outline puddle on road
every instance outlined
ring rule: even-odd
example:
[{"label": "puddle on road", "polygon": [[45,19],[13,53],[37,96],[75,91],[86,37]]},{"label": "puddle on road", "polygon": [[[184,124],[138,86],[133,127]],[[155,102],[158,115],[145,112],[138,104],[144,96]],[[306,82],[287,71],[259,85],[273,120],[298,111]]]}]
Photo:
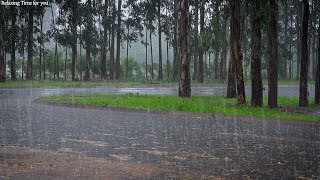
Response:
[{"label": "puddle on road", "polygon": [[85,140],[70,139],[66,138],[61,138],[60,141],[64,143],[68,141],[70,141],[80,143],[85,143],[98,147],[104,147],[108,145],[109,144],[101,141]]}]

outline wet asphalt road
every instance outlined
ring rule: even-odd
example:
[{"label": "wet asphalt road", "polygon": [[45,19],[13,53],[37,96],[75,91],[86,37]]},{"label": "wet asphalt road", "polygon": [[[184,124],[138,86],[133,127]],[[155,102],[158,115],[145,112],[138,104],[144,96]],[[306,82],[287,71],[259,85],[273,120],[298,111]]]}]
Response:
[{"label": "wet asphalt road", "polygon": [[[271,179],[320,178],[320,124],[312,123],[298,123],[279,120],[260,120],[254,119],[240,120],[235,117],[230,120],[225,120],[223,116],[216,116],[209,119],[202,119],[197,117],[143,112],[131,112],[115,110],[71,107],[46,105],[33,102],[36,98],[42,95],[92,93],[127,93],[131,92],[144,94],[176,94],[176,87],[150,87],[146,88],[48,88],[0,89],[0,145],[18,145],[35,149],[51,150],[65,152],[83,153],[89,156],[114,160],[152,164],[174,169],[193,172],[201,177],[223,177],[231,179]],[[193,94],[222,95],[226,89],[222,87],[198,87],[193,89]],[[279,87],[279,95],[298,96],[298,87]],[[315,96],[311,88],[309,96]]]}]

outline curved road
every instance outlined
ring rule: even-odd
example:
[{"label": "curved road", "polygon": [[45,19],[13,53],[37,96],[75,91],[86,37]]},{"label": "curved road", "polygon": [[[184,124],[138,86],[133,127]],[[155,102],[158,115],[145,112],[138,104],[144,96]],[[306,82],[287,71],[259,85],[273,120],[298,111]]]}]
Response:
[{"label": "curved road", "polygon": [[[69,152],[81,154],[91,157],[110,160],[116,162],[144,164],[173,170],[183,175],[186,172],[198,178],[255,179],[290,179],[305,178],[320,179],[320,123],[309,123],[279,120],[257,119],[217,116],[213,116],[208,118],[171,113],[138,112],[112,109],[68,107],[42,104],[34,102],[37,97],[44,95],[92,93],[124,93],[159,94],[176,94],[176,87],[119,88],[100,87],[98,88],[42,88],[0,89],[0,164],[6,164],[8,156],[3,149],[7,146],[20,146],[38,150],[49,150],[55,152]],[[193,94],[222,95],[225,91],[225,87],[192,87]],[[279,87],[279,95],[298,96],[298,88],[293,86]],[[162,173],[162,175],[148,178],[168,179],[177,177],[169,173]],[[10,175],[0,170],[0,179]],[[314,96],[314,92],[310,88],[310,96]],[[11,177],[21,178],[19,174]]]}]

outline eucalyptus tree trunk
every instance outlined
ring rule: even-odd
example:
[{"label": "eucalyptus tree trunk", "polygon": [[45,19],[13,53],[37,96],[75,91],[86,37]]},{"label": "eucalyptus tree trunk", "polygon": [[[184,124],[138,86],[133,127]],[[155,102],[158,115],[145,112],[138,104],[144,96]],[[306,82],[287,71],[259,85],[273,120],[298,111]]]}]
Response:
[{"label": "eucalyptus tree trunk", "polygon": [[301,43],[302,47],[301,52],[301,57],[300,82],[300,86],[299,101],[299,105],[300,107],[304,107],[308,105],[308,31],[309,11],[309,4],[308,0],[303,0],[304,9],[302,27],[302,34]]},{"label": "eucalyptus tree trunk", "polygon": [[150,29],[149,33],[150,45],[150,51],[151,55],[150,53],[151,59],[151,76],[153,80],[154,78],[154,68],[153,55],[153,51],[152,36],[152,32]]},{"label": "eucalyptus tree trunk", "polygon": [[276,19],[278,10],[277,4],[277,0],[269,0],[271,11],[269,19],[269,45],[270,55],[269,59],[268,76],[268,107],[271,108],[276,108],[278,105],[277,101],[278,93],[278,49],[277,28],[277,23]]},{"label": "eucalyptus tree trunk", "polygon": [[148,30],[146,27],[145,40],[146,41],[145,44],[146,42],[145,47],[145,51],[146,55],[145,60],[145,76],[147,80],[148,76]]},{"label": "eucalyptus tree trunk", "polygon": [[251,17],[252,17],[251,22],[251,58],[252,88],[252,92],[251,105],[254,106],[260,106],[260,108],[263,104],[263,88],[262,84],[261,67],[261,36],[261,19],[259,13],[260,15],[261,4],[260,0],[256,0],[253,2],[253,6],[257,13],[258,14],[252,14]]},{"label": "eucalyptus tree trunk", "polygon": [[[319,105],[320,103],[320,27],[318,27],[318,58],[317,67],[316,72],[317,70],[316,78],[315,93],[315,103]],[[320,23],[320,19],[319,17],[319,21]]]},{"label": "eucalyptus tree trunk", "polygon": [[180,74],[179,93],[179,97],[183,97],[186,98],[191,97],[191,87],[190,83],[191,81],[190,77],[189,56],[188,37],[189,17],[189,4],[188,0],[181,0],[181,20],[180,45],[180,49],[181,65]]},{"label": "eucalyptus tree trunk", "polygon": [[0,32],[0,82],[5,82],[6,78],[5,80],[5,71],[4,54],[4,46],[3,35],[4,31],[3,33],[5,11],[4,5],[3,7],[1,4],[0,9],[0,27],[1,25]]},{"label": "eucalyptus tree trunk", "polygon": [[[197,79],[199,83],[203,83],[204,81],[204,73],[203,56],[203,48],[202,46],[199,50],[199,54],[198,67],[198,75]],[[205,0],[201,0],[200,13],[200,42],[203,42],[204,40],[204,14],[205,4]]]},{"label": "eucalyptus tree trunk", "polygon": [[161,80],[163,79],[163,75],[162,62],[162,36],[161,32],[162,34],[161,25],[161,1],[163,0],[158,0],[158,29],[159,45],[159,68],[158,79]]},{"label": "eucalyptus tree trunk", "polygon": [[121,43],[120,45],[121,37],[121,4],[122,0],[118,0],[118,4],[117,17],[117,47],[116,56],[115,73],[115,79],[119,79],[120,77],[120,49]]},{"label": "eucalyptus tree trunk", "polygon": [[27,68],[27,80],[32,80],[33,78],[32,72],[33,54],[33,25],[34,7],[32,6],[29,7],[28,18],[28,32],[27,39],[28,47],[27,45],[28,51]]},{"label": "eucalyptus tree trunk", "polygon": [[178,57],[178,23],[179,19],[178,12],[178,0],[174,0],[174,23],[173,44],[173,76],[173,80],[177,80],[179,75],[179,71],[180,63]]},{"label": "eucalyptus tree trunk", "polygon": [[240,44],[240,29],[239,16],[240,0],[234,0],[230,2],[231,12],[231,22],[232,20],[231,27],[231,32],[233,35],[231,40],[231,44],[232,58],[234,63],[235,69],[236,78],[237,90],[237,94],[238,104],[243,104],[246,102],[245,93],[245,89],[243,75],[242,57],[241,53]]},{"label": "eucalyptus tree trunk", "polygon": [[197,79],[198,73],[198,63],[199,61],[198,48],[199,50],[198,45],[198,38],[199,34],[198,30],[199,20],[199,4],[198,0],[196,0],[194,1],[195,5],[195,25],[194,42],[194,73],[192,79],[195,80]]},{"label": "eucalyptus tree trunk", "polygon": [[78,79],[77,69],[76,65],[77,59],[77,28],[78,10],[78,1],[73,1],[72,12],[72,22],[71,26],[72,36],[72,47],[71,45],[72,51],[72,71],[71,69],[72,75],[72,81],[77,81]]},{"label": "eucalyptus tree trunk", "polygon": [[113,80],[114,78],[114,56],[115,42],[114,44],[115,32],[115,16],[116,15],[115,12],[116,8],[115,6],[115,2],[114,0],[112,1],[113,3],[112,17],[111,28],[111,37],[110,41],[111,45],[110,52],[110,79]]},{"label": "eucalyptus tree trunk", "polygon": [[108,42],[108,33],[107,29],[108,29],[107,23],[108,15],[108,0],[105,0],[104,8],[103,23],[104,32],[103,33],[103,38],[101,54],[101,78],[102,80],[106,80],[106,46]]},{"label": "eucalyptus tree trunk", "polygon": [[16,26],[15,28],[16,22],[16,7],[14,6],[10,6],[11,14],[11,18],[12,22],[11,27],[11,35],[12,33],[11,40],[11,79],[12,81],[16,81],[16,71],[15,67],[16,61],[15,53],[16,49],[16,42],[15,44],[16,38]]}]

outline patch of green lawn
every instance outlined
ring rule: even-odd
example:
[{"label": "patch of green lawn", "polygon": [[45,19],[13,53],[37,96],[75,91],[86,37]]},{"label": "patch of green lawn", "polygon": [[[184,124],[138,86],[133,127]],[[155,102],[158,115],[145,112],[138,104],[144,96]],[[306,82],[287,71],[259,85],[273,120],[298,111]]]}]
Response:
[{"label": "patch of green lawn", "polygon": [[[121,95],[92,94],[94,95],[74,95],[52,96],[44,96],[40,98],[41,100],[55,102],[84,104],[88,105],[116,107],[138,108],[154,110],[177,111],[209,113],[217,113],[229,115],[249,116],[271,118],[276,118],[298,120],[320,121],[319,118],[308,116],[308,112],[320,108],[313,105],[305,108],[297,108],[298,98],[279,97],[278,101],[280,108],[274,109],[270,109],[265,106],[257,108],[249,106],[249,103],[242,105],[236,105],[236,99],[227,99],[222,96],[194,96],[191,98],[180,98],[176,96],[148,95],[129,94]],[[267,102],[267,97],[264,97],[264,102]],[[246,101],[250,102],[250,96]]]}]

